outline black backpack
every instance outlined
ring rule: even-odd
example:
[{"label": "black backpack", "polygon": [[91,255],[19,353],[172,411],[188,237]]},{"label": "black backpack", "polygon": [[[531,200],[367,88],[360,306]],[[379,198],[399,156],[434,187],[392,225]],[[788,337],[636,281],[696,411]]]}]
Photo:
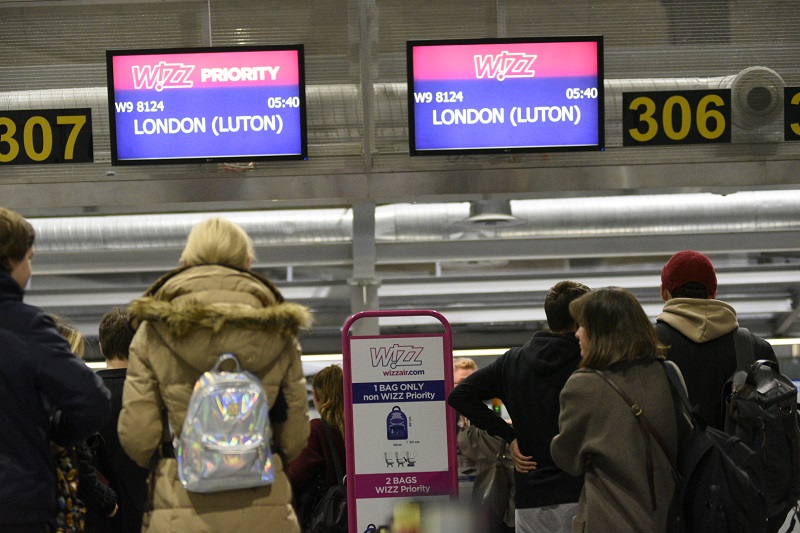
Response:
[{"label": "black backpack", "polygon": [[691,406],[676,366],[668,362],[664,367],[671,384],[675,402],[680,442],[678,464],[674,466],[678,473],[676,492],[670,512],[670,521],[667,531],[674,533],[765,533],[767,525],[767,504],[763,489],[763,480],[757,456],[740,438],[707,426],[700,415]]},{"label": "black backpack", "polygon": [[725,432],[738,437],[756,452],[765,484],[764,490],[768,505],[768,515],[772,517],[784,513],[800,499],[800,428],[798,424],[797,399],[797,389],[791,380],[780,373],[777,363],[766,360],[755,361],[750,335],[744,328],[740,328],[736,336],[737,370],[727,383],[723,392],[724,420]]}]

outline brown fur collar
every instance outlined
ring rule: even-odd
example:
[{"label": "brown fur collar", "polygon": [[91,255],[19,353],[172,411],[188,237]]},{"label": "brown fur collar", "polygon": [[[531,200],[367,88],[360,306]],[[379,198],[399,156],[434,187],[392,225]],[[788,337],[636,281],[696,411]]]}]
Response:
[{"label": "brown fur collar", "polygon": [[133,302],[128,309],[133,324],[136,328],[142,321],[163,322],[172,334],[179,337],[196,328],[207,328],[217,332],[224,326],[229,325],[249,329],[256,329],[287,336],[297,336],[301,330],[310,328],[313,319],[309,309],[299,304],[283,302],[272,306],[259,308],[238,304],[203,304],[191,301],[180,304],[148,297],[144,297]]}]

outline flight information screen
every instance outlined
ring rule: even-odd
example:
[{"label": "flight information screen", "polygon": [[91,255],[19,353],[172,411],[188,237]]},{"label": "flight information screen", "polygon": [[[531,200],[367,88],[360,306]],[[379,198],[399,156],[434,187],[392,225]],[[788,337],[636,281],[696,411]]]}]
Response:
[{"label": "flight information screen", "polygon": [[268,159],[301,159],[307,156],[305,95],[302,45],[275,47],[202,48],[163,50],[107,51],[107,62],[112,164],[231,161],[250,161]]},{"label": "flight information screen", "polygon": [[409,137],[411,155],[493,152],[498,153],[562,150],[601,150],[604,143],[603,105],[602,36],[540,39],[495,39],[407,42]]}]

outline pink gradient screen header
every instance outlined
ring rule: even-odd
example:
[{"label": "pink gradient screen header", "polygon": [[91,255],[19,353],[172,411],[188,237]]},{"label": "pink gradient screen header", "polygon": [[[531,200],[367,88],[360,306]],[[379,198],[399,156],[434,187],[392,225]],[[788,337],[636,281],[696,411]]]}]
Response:
[{"label": "pink gradient screen header", "polygon": [[536,55],[535,63],[536,77],[595,76],[598,72],[598,43],[593,41],[583,42],[501,43],[484,44],[418,45],[413,48],[413,76],[415,81],[436,80],[457,80],[476,79],[475,56],[496,56],[504,52],[515,54]]},{"label": "pink gradient screen header", "polygon": [[297,50],[263,50],[259,51],[233,51],[131,55],[121,55],[113,57],[113,81],[115,90],[135,90],[152,88],[154,79],[160,80],[164,88],[177,87],[210,88],[272,86],[291,86],[300,84],[299,63],[299,54]]}]

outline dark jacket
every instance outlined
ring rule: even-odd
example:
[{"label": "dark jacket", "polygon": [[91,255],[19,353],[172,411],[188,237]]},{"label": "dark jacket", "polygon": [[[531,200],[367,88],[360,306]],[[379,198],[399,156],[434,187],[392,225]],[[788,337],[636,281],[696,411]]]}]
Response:
[{"label": "dark jacket", "polygon": [[[521,454],[532,456],[538,463],[537,470],[527,473],[515,472],[515,502],[518,509],[574,502],[578,502],[583,482],[582,478],[569,475],[555,465],[550,454],[550,441],[558,433],[559,395],[568,378],[577,368],[580,361],[580,346],[575,336],[541,331],[536,332],[530,341],[521,347],[513,348],[487,366],[478,370],[469,376],[450,393],[448,403],[460,413],[467,417],[473,425],[486,430],[492,435],[501,435],[509,444],[517,438]],[[513,428],[482,402],[496,397],[504,403],[513,423]]]},{"label": "dark jacket", "polygon": [[[660,341],[668,346],[668,359],[674,361],[680,369],[685,380],[690,401],[699,406],[700,413],[709,425],[718,429],[723,429],[723,416],[722,394],[724,385],[736,369],[734,333],[738,326],[735,310],[729,305],[718,300],[687,298],[674,298],[667,302],[657,321],[663,324],[655,327]],[[755,358],[778,362],[771,345],[761,338],[751,334]]]},{"label": "dark jacket", "polygon": [[108,533],[116,532],[137,533],[141,531],[142,516],[147,495],[147,483],[148,469],[140,467],[131,459],[125,453],[120,444],[117,432],[117,424],[122,403],[122,393],[126,375],[126,368],[99,370],[97,373],[111,393],[112,416],[95,437],[93,442],[94,458],[94,465],[108,480],[110,485],[116,493],[119,507],[117,515],[112,518],[106,518],[107,514],[94,513],[90,506],[87,518],[87,532]]},{"label": "dark jacket", "polygon": [[23,290],[8,273],[0,272],[0,426],[4,430],[0,434],[0,525],[20,523],[43,524],[56,515],[56,481],[50,441],[66,446],[77,444],[98,430],[110,414],[109,392],[86,364],[71,352],[68,343],[57,331],[53,320],[39,308],[23,303]]},{"label": "dark jacket", "polygon": [[[326,488],[337,484],[332,454],[321,419],[312,419],[310,423],[310,432],[307,445],[291,463],[288,470],[288,475],[294,491],[300,492],[310,481],[315,481],[318,476],[322,476]],[[331,426],[332,437],[337,449],[343,475],[346,469],[346,463],[345,444],[341,432]]]},{"label": "dark jacket", "polygon": [[[318,484],[318,480],[321,476],[322,487],[327,488],[337,484],[332,452],[330,448],[322,421],[314,418],[310,423],[310,432],[307,445],[295,459],[290,463],[287,473],[292,486],[296,510],[302,523],[307,519],[308,514],[314,509],[310,509]],[[331,434],[337,449],[342,474],[346,474],[346,460],[345,445],[341,432],[331,426]]]}]

